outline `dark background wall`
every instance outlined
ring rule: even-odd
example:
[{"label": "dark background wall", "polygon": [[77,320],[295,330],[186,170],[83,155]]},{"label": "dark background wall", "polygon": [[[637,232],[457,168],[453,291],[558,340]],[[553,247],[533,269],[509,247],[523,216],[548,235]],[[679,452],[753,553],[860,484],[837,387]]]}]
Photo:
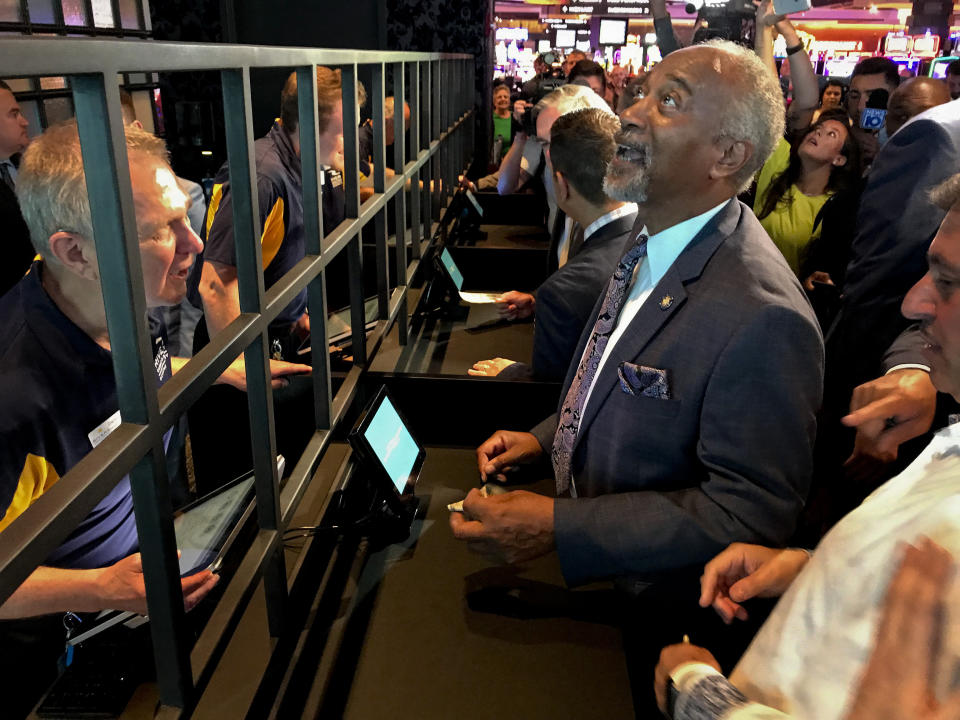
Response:
[{"label": "dark background wall", "polygon": [[389,49],[399,50],[470,53],[475,59],[476,105],[478,109],[478,121],[476,125],[476,154],[474,175],[479,173],[479,168],[486,165],[486,158],[489,154],[489,140],[492,136],[491,78],[493,63],[493,0],[386,0],[386,36]]}]

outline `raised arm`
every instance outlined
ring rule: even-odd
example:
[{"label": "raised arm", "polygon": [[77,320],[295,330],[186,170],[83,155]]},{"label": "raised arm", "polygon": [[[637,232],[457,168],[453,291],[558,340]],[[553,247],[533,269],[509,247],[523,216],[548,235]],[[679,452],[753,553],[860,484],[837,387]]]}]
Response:
[{"label": "raised arm", "polygon": [[652,0],[651,5],[654,29],[657,37],[657,43],[663,57],[680,47],[673,30],[671,17],[667,11],[666,6],[666,0]]},{"label": "raised arm", "polygon": [[787,112],[787,131],[802,131],[810,125],[819,102],[819,85],[809,56],[803,48],[803,44],[792,23],[784,17],[776,23],[775,28],[784,38],[789,53],[791,49],[800,48],[789,55],[790,71],[793,84],[793,100]]},{"label": "raised arm", "polygon": [[755,51],[774,76],[779,79],[779,75],[773,53],[773,44],[776,36],[774,26],[778,18],[773,13],[772,0],[764,0],[758,4],[756,15]]}]

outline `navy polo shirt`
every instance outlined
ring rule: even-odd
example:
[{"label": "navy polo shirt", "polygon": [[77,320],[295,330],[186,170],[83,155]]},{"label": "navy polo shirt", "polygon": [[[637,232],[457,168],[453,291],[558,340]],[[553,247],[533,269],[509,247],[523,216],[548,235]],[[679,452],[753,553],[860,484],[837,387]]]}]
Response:
[{"label": "navy polo shirt", "polygon": [[[0,301],[0,405],[0,532],[84,457],[108,433],[118,409],[111,354],[97,344],[61,312],[41,286],[43,263],[37,260],[26,275]],[[137,536],[129,480],[125,477],[91,512],[44,564],[56,567],[88,569],[108,566],[137,550]],[[159,385],[171,377],[171,369],[161,327],[152,327],[154,359]]]},{"label": "navy polo shirt", "polygon": [[[306,255],[303,217],[301,163],[286,132],[276,121],[268,134],[255,142],[255,156],[261,229],[261,248],[265,290],[269,288]],[[229,170],[225,163],[216,176],[207,216],[204,259],[230,266],[236,266],[236,251],[234,243],[232,197],[230,193]],[[322,191],[324,233],[329,233],[344,220],[344,193],[341,173],[326,169]],[[281,312],[270,327],[284,332],[305,312],[307,297],[305,289]]]}]

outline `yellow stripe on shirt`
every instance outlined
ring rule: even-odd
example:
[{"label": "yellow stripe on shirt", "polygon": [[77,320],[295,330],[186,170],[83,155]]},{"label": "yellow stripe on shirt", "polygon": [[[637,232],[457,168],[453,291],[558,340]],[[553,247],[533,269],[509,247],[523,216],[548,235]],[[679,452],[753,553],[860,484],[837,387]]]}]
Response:
[{"label": "yellow stripe on shirt", "polygon": [[14,496],[4,516],[0,521],[0,532],[9,525],[46,491],[61,478],[52,465],[43,457],[28,453]]},{"label": "yellow stripe on shirt", "polygon": [[282,196],[278,198],[266,219],[261,239],[263,269],[267,268],[278,252],[285,236],[285,230],[283,218],[284,210],[284,204]]},{"label": "yellow stripe on shirt", "polygon": [[209,238],[210,234],[210,230],[222,199],[222,194],[223,186],[221,182],[213,186],[210,203],[208,207],[206,222],[206,237]]}]

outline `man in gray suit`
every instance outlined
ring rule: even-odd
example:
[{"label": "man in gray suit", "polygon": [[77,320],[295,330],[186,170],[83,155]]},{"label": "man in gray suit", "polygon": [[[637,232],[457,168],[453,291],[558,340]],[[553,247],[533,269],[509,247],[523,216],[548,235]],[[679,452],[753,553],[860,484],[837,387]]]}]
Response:
[{"label": "man in gray suit", "polygon": [[[733,198],[767,157],[784,126],[779,88],[763,74],[753,55],[726,44],[688,48],[671,55],[648,76],[644,96],[623,114],[618,150],[605,179],[608,194],[639,203],[639,233],[649,237],[646,258],[636,266],[632,284],[591,384],[564,474],[571,477],[569,498],[552,499],[521,491],[485,498],[472,491],[465,504],[466,514],[450,518],[457,537],[485,542],[511,562],[558,550],[566,579],[573,585],[598,578],[627,577],[698,563],[734,537],[763,537],[777,542],[787,539],[806,492],[822,372],[822,343],[815,319],[797,283],[752,214]],[[477,450],[481,473],[488,477],[556,450],[557,415],[527,433],[497,432]],[[600,301],[580,341],[561,393],[561,412],[573,404],[567,392],[598,360],[585,354],[604,300]],[[520,530],[527,544],[514,545],[507,537]]]},{"label": "man in gray suit", "polygon": [[623,257],[580,342],[561,393],[560,412],[528,433],[499,431],[477,449],[480,470],[488,479],[517,464],[551,456],[561,497],[554,499],[521,490],[485,498],[473,490],[464,501],[464,513],[450,519],[455,536],[512,563],[556,551],[569,585],[610,578],[633,595],[653,588],[673,573],[697,565],[734,539],[761,538],[776,545],[788,539],[808,489],[816,413],[821,395],[823,348],[817,321],[797,281],[749,209],[734,198],[769,155],[783,131],[784,111],[779,86],[754,54],[730,43],[710,43],[673,52],[646,77],[639,100],[622,115],[617,154],[609,167],[605,185],[609,195],[639,203],[636,243]]}]

